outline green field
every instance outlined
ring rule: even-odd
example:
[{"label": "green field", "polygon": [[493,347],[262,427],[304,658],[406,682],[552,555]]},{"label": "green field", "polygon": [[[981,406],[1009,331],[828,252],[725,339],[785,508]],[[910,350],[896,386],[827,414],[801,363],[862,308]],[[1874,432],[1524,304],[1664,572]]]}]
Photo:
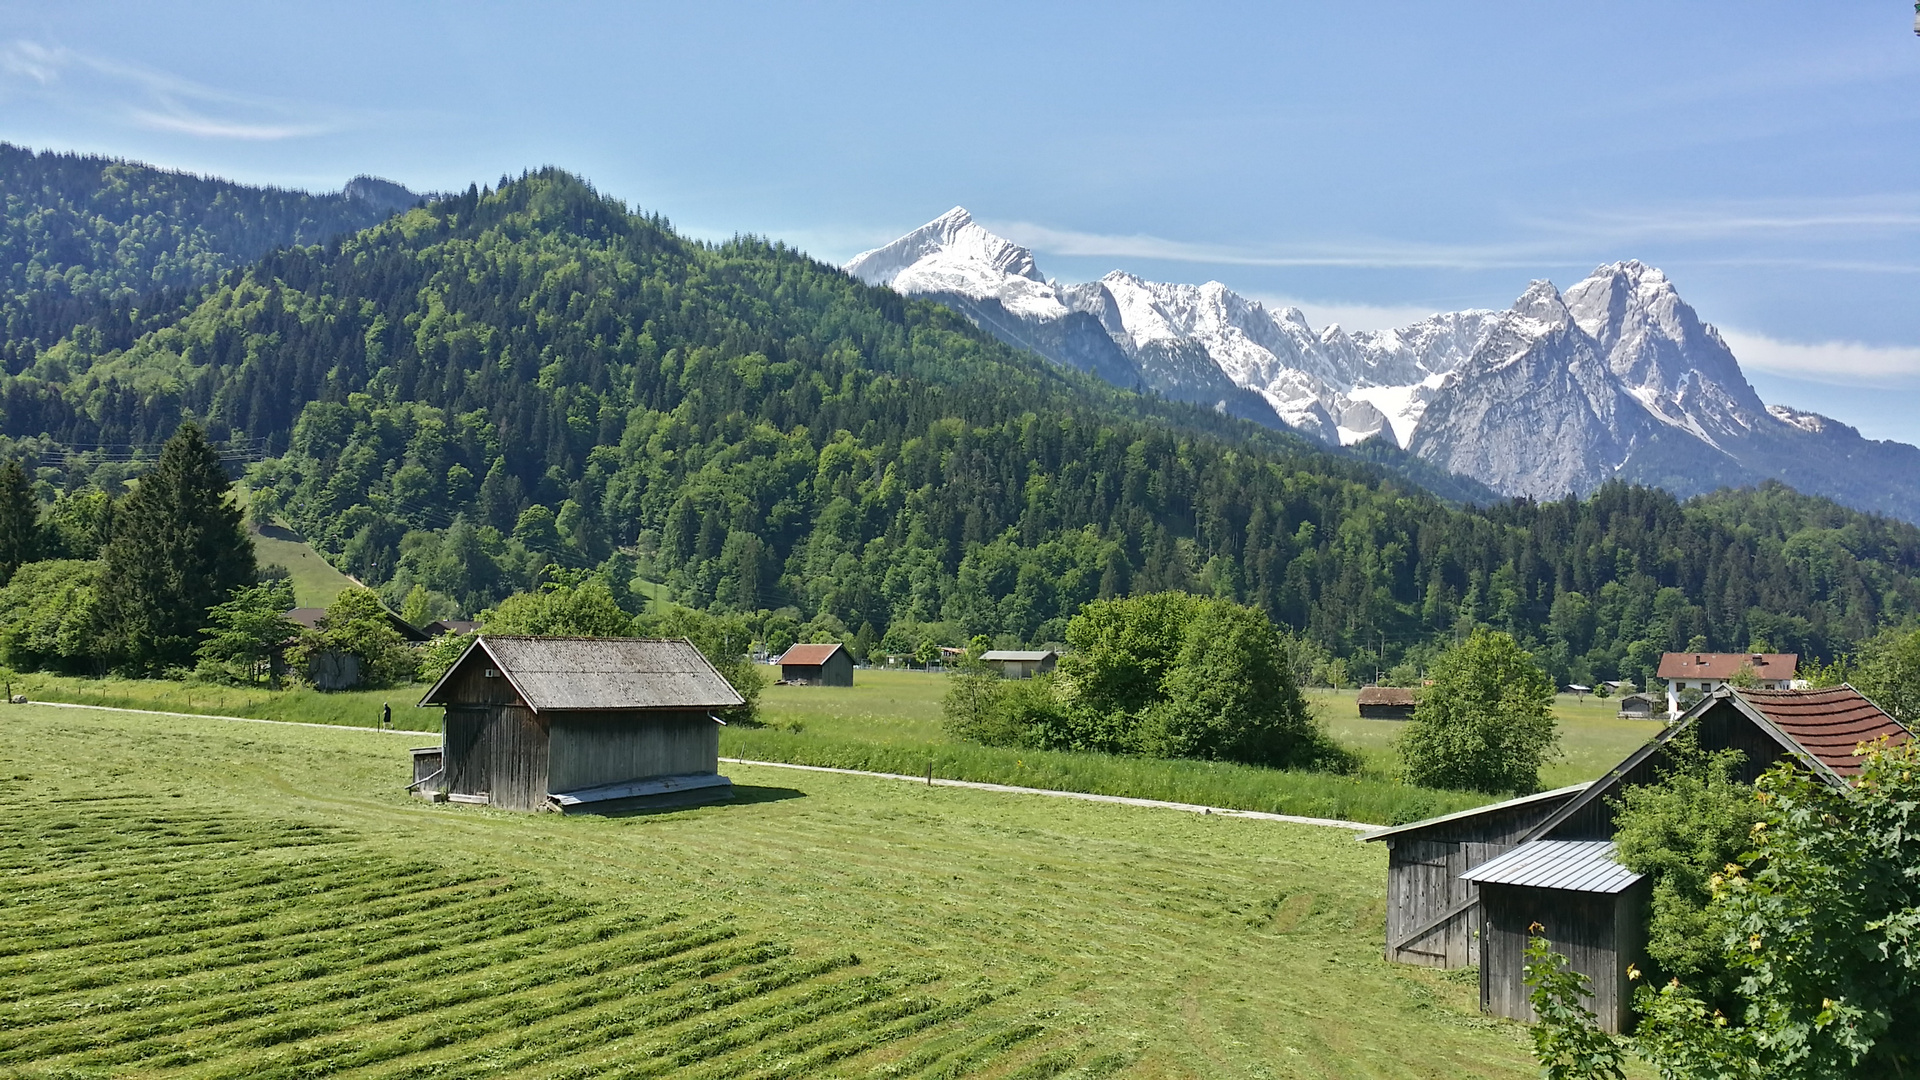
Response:
[{"label": "green field", "polygon": [[285,566],[291,573],[297,606],[326,608],[344,590],[354,586],[355,582],[330,564],[294,532],[278,525],[252,533],[257,563],[262,566],[275,565]]},{"label": "green field", "polygon": [[200,1077],[807,1077],[1534,1077],[1523,1029],[1476,1014],[1474,976],[1389,965],[1381,957],[1384,851],[1336,830],[766,768],[729,766],[742,798],[727,806],[622,818],[572,818],[423,803],[405,796],[407,736],[10,705],[0,750],[0,1075]]},{"label": "green field", "polygon": [[[956,742],[940,731],[940,699],[947,686],[946,676],[912,671],[862,670],[852,688],[768,686],[763,695],[762,727],[733,726],[722,732],[722,754],[732,757],[918,775],[931,768],[938,777],[1184,802],[1278,813],[1395,824],[1484,804],[1491,796],[1417,788],[1398,782],[1391,742],[1404,724],[1357,719],[1352,692],[1312,691],[1308,697],[1336,738],[1361,751],[1367,764],[1357,776],[1271,770],[1225,763],[1158,760],[1101,754],[1011,750]],[[376,724],[383,704],[392,703],[396,727],[437,731],[438,711],[413,708],[424,687],[342,693],[267,690],[112,678],[93,680],[33,674],[20,680],[17,687],[34,699],[359,726]],[[1543,783],[1552,786],[1592,779],[1619,761],[1660,728],[1657,722],[1615,720],[1610,706],[1564,698],[1558,704],[1567,754],[1544,770]]]}]

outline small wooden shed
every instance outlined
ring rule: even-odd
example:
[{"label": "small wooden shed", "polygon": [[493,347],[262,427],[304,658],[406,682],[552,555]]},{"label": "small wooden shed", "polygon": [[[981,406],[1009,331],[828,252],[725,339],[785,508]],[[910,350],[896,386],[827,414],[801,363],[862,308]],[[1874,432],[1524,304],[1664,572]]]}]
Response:
[{"label": "small wooden shed", "polygon": [[853,683],[853,662],[849,653],[838,643],[821,644],[797,644],[790,647],[777,661],[781,668],[782,680],[788,684],[851,687]]},{"label": "small wooden shed", "polygon": [[[1617,718],[1652,719],[1656,714],[1656,707],[1654,695],[1642,693],[1631,693],[1619,698]],[[1658,709],[1663,714],[1665,709]]]},{"label": "small wooden shed", "polygon": [[1417,702],[1414,692],[1405,688],[1372,686],[1362,688],[1357,694],[1357,705],[1360,718],[1405,721],[1413,718]]},{"label": "small wooden shed", "polygon": [[998,670],[1004,679],[1024,679],[1056,670],[1059,655],[1051,650],[989,650],[980,656],[982,662]]},{"label": "small wooden shed", "polygon": [[717,772],[719,711],[743,706],[744,700],[688,640],[533,637],[480,635],[419,703],[445,708],[438,774],[418,777],[433,764],[415,759],[416,784],[423,794],[520,810],[595,812],[716,801],[732,797],[731,781]]},{"label": "small wooden shed", "polygon": [[1535,933],[1553,942],[1553,949],[1566,957],[1569,969],[1587,975],[1592,993],[1588,1002],[1602,1030],[1616,1034],[1631,1030],[1633,1020],[1629,966],[1645,964],[1645,925],[1643,914],[1651,893],[1651,881],[1616,864],[1612,841],[1537,840],[1521,845],[1461,875],[1463,880],[1479,888],[1482,912],[1480,921],[1481,1007],[1484,1013],[1530,1021],[1535,1019],[1524,980],[1505,976],[1524,970],[1526,944]]}]

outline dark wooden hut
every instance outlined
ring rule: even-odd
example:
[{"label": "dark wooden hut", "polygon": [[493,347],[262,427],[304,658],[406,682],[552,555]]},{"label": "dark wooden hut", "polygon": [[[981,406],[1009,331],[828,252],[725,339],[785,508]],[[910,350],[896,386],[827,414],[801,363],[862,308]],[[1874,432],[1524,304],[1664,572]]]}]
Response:
[{"label": "dark wooden hut", "polygon": [[[1850,687],[1804,692],[1723,687],[1712,693],[1605,776],[1587,785],[1372,833],[1362,839],[1389,842],[1388,957],[1397,961],[1447,967],[1481,964],[1482,1009],[1497,1015],[1529,1020],[1521,954],[1529,925],[1539,922],[1547,939],[1591,982],[1591,1005],[1609,1031],[1624,1030],[1631,1020],[1625,968],[1643,958],[1646,886],[1612,861],[1615,797],[1623,787],[1657,781],[1671,739],[1692,730],[1704,750],[1741,750],[1740,779],[1750,782],[1778,761],[1791,761],[1837,787],[1859,774],[1858,745],[1884,738],[1897,744],[1911,737],[1904,727]],[[1452,934],[1480,939],[1477,947],[1453,945]]]},{"label": "dark wooden hut", "polygon": [[1417,702],[1413,691],[1404,687],[1363,687],[1357,694],[1357,706],[1361,718],[1405,721],[1413,718]]},{"label": "dark wooden hut", "polygon": [[1059,655],[1051,650],[990,650],[981,655],[980,660],[1007,679],[1024,679],[1056,670]]},{"label": "dark wooden hut", "polygon": [[[480,635],[423,698],[420,704],[445,709],[439,773],[418,784],[425,793],[519,810],[602,811],[714,801],[731,797],[731,781],[718,774],[718,711],[743,706],[744,700],[688,640],[551,638]],[[431,766],[416,761],[416,773]]]},{"label": "dark wooden hut", "polygon": [[[1617,714],[1618,718],[1651,719],[1655,716],[1657,707],[1653,695],[1642,693],[1630,693],[1619,698]],[[1665,709],[1659,709],[1663,714]]]},{"label": "dark wooden hut", "polygon": [[849,653],[837,643],[822,644],[797,644],[790,647],[779,659],[783,681],[790,684],[850,687],[853,683],[853,662]]}]

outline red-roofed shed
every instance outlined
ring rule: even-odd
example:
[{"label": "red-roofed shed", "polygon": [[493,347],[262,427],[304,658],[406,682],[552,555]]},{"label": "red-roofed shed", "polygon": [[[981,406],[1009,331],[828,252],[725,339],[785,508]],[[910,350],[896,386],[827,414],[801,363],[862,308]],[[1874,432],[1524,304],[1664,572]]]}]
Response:
[{"label": "red-roofed shed", "polygon": [[853,661],[847,651],[837,643],[821,644],[797,644],[790,647],[779,659],[783,682],[799,685],[853,686]]}]

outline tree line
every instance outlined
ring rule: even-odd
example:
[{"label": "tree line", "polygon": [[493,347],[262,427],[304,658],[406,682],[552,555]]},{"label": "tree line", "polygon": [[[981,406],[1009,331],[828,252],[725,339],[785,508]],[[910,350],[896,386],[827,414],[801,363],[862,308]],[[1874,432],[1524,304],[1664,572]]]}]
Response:
[{"label": "tree line", "polygon": [[[254,497],[398,607],[417,591],[435,614],[469,614],[539,585],[546,565],[603,570],[616,592],[644,579],[692,609],[746,616],[891,651],[982,635],[1022,642],[1063,641],[1072,617],[1093,601],[1174,589],[1250,605],[1346,665],[1415,677],[1440,649],[1483,625],[1503,630],[1534,652],[1557,682],[1647,678],[1663,650],[1763,648],[1829,658],[1917,610],[1920,530],[1772,485],[1680,503],[1659,490],[1610,484],[1587,499],[1456,509],[1364,462],[1201,410],[1126,393],[999,345],[947,309],[867,286],[785,247],[751,238],[701,245],[552,169],[419,207],[355,236],[278,252],[220,279],[186,315],[117,349],[69,335],[0,386],[9,436],[47,435],[53,444],[152,443],[185,416],[205,419],[210,436],[262,446],[269,456],[246,477]],[[47,484],[84,492],[92,475],[84,453],[41,467]]]}]

